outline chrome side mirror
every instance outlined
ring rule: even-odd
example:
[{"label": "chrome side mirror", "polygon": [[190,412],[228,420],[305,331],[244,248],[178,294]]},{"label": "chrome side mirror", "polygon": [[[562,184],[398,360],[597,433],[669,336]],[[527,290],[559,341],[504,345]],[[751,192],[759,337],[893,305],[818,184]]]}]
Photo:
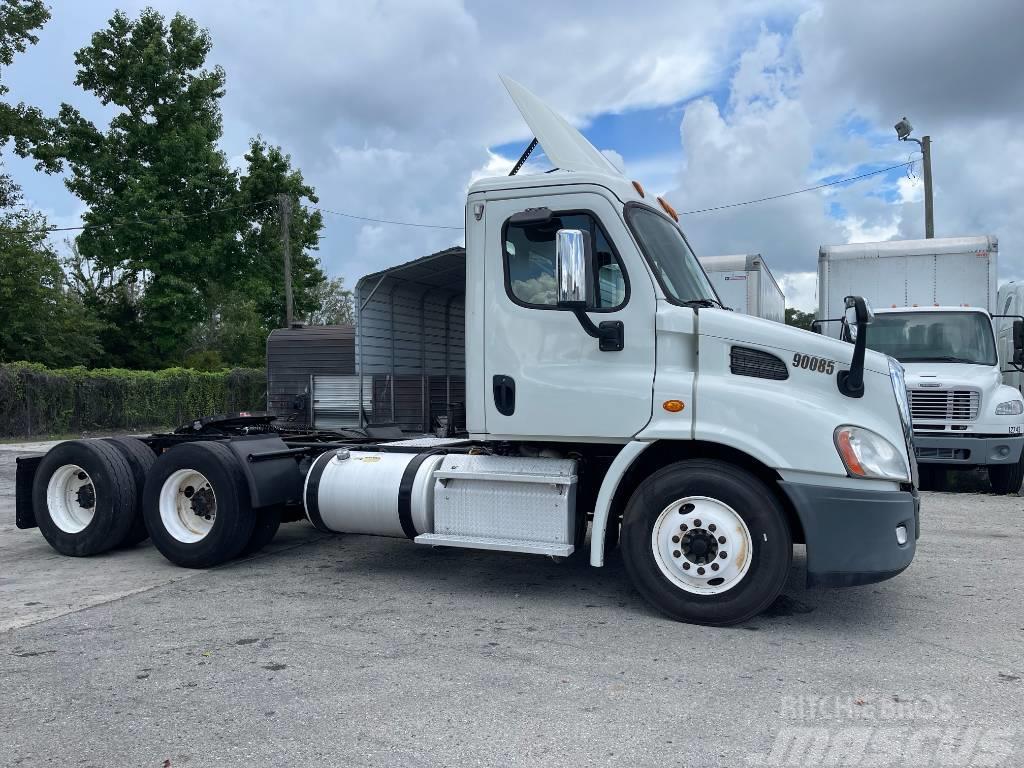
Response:
[{"label": "chrome side mirror", "polygon": [[559,229],[556,234],[556,298],[558,307],[573,308],[587,308],[589,296],[588,292],[592,283],[590,279],[592,246],[589,232],[575,229]]}]

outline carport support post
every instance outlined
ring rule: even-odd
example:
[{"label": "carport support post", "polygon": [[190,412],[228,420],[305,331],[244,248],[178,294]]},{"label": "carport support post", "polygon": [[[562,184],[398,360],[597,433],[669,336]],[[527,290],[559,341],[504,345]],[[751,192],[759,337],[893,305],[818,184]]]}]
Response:
[{"label": "carport support post", "polygon": [[286,322],[285,327],[290,328],[293,322],[293,290],[292,285],[289,229],[291,214],[291,200],[287,193],[279,193],[278,198],[281,220],[281,232],[283,257],[286,312]]}]

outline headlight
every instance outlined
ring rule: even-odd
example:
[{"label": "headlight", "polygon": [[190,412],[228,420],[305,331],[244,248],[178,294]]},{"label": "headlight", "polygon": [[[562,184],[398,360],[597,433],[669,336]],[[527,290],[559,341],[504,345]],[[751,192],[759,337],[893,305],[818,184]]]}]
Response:
[{"label": "headlight", "polygon": [[1018,415],[1024,413],[1024,401],[1020,400],[1011,400],[998,404],[994,413],[999,416]]},{"label": "headlight", "polygon": [[854,477],[882,479],[904,482],[910,480],[906,460],[903,453],[883,437],[867,429],[848,425],[838,427],[834,434],[835,445],[849,474]]},{"label": "headlight", "polygon": [[889,358],[888,362],[889,366],[890,377],[904,427],[908,430],[911,428],[911,417],[910,406],[908,398],[903,366],[896,360]]}]

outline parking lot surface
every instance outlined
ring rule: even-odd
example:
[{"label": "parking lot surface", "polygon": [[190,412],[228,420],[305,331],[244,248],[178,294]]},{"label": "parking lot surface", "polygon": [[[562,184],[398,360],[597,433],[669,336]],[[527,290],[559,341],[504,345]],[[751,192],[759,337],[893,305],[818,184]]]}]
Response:
[{"label": "parking lot surface", "polygon": [[25,447],[0,445],[0,765],[144,766],[297,765],[487,766],[1024,765],[1024,572],[1020,560],[1024,498],[972,494],[922,494],[922,534],[916,560],[904,574],[886,583],[843,590],[808,590],[803,587],[803,554],[799,547],[787,590],[769,612],[737,628],[712,629],[675,623],[650,610],[630,588],[618,554],[601,570],[576,560],[558,564],[535,556],[420,547],[403,540],[320,534],[305,523],[288,524],[262,555],[209,571],[185,571],[167,564],[149,545],[88,559],[62,558],[37,533],[14,529],[14,458]]}]

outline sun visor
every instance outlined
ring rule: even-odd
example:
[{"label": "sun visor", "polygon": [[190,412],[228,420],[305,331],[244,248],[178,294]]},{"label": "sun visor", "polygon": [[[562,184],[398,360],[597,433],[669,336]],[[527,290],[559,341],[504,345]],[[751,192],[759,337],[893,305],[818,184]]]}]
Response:
[{"label": "sun visor", "polygon": [[501,76],[502,81],[525,121],[542,147],[549,160],[559,169],[581,172],[585,171],[622,176],[621,172],[575,128],[521,84],[505,76]]}]

